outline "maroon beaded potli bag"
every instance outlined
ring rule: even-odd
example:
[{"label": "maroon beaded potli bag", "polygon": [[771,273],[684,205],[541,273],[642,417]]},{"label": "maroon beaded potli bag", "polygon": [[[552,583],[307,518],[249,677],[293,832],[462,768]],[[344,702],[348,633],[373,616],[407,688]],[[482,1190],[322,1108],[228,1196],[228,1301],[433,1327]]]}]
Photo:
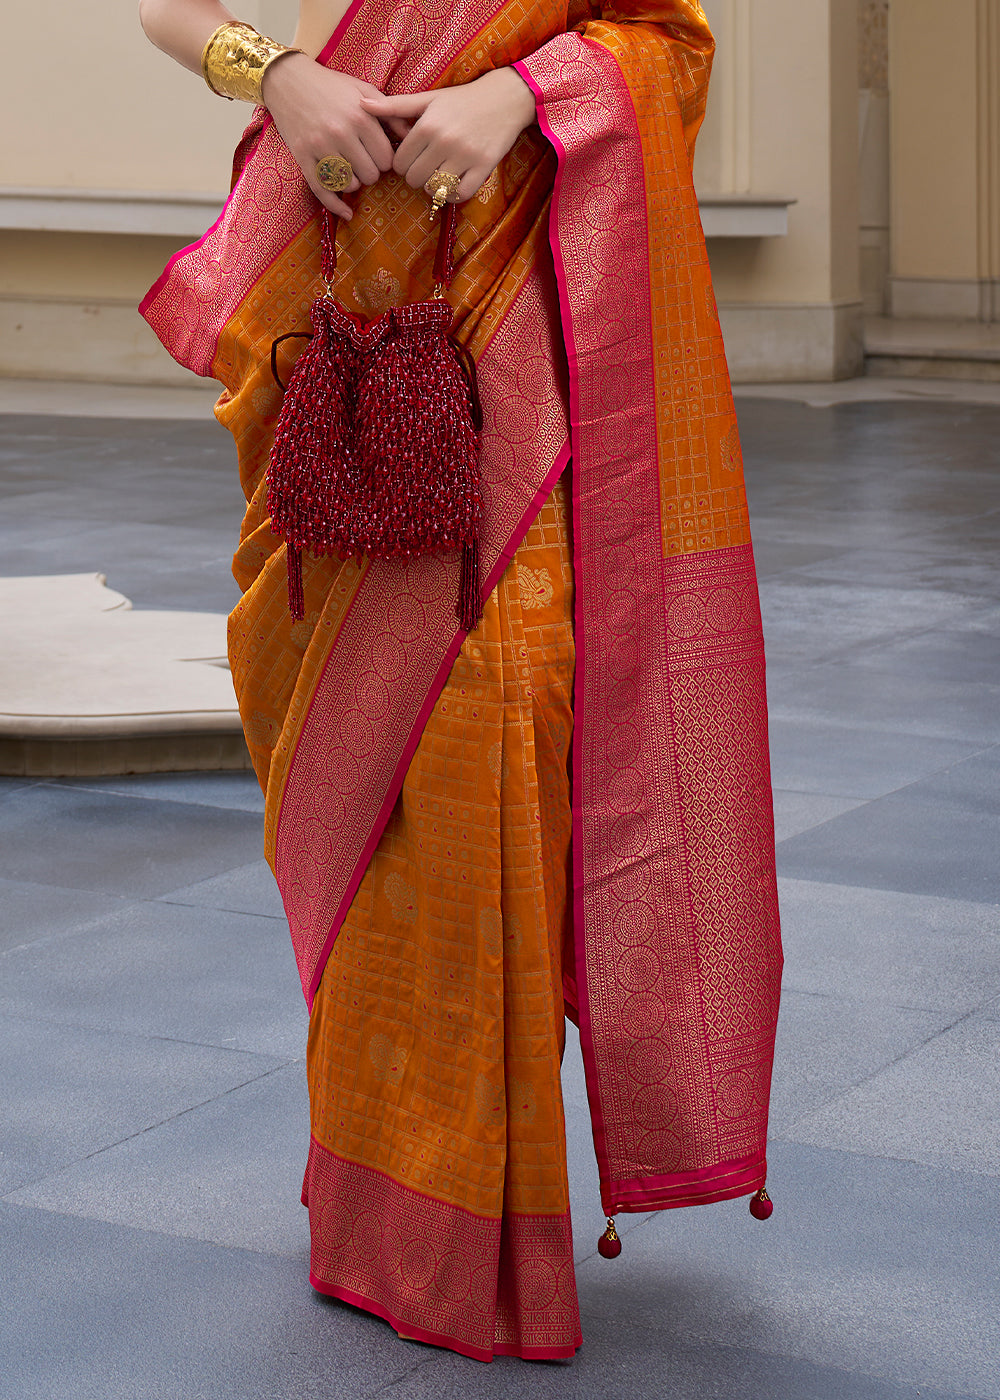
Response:
[{"label": "maroon beaded potli bag", "polygon": [[445,204],[440,220],[433,299],[392,308],[369,322],[342,307],[331,289],[336,269],[336,228],[332,215],[322,212],[322,268],[327,290],[311,306],[313,333],[292,369],[277,422],[268,471],[268,503],[272,529],[286,542],[289,606],[294,619],[304,617],[302,549],[316,556],[399,558],[459,551],[461,562],[457,615],[464,629],[475,627],[482,614],[478,553],[482,501],[477,458],[481,420],[473,359],[452,337],[453,313],[443,294],[452,279],[456,205]]}]

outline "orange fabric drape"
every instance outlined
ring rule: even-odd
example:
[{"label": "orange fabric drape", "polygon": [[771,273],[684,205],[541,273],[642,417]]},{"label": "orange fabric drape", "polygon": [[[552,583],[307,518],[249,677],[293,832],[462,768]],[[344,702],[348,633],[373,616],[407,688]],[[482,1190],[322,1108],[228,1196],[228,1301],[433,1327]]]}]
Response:
[{"label": "orange fabric drape", "polygon": [[[456,662],[424,729],[400,796],[329,958],[311,1013],[308,1059],[313,1146],[306,1193],[312,1229],[312,1276],[316,1287],[379,1309],[403,1331],[422,1330],[458,1344],[445,1299],[438,1297],[443,1269],[473,1272],[491,1262],[441,1250],[423,1287],[406,1273],[406,1246],[419,1238],[419,1215],[378,1202],[379,1231],[398,1229],[402,1239],[397,1269],[387,1268],[383,1250],[359,1256],[354,1228],[374,1206],[368,1194],[350,1200],[342,1185],[346,1162],[387,1178],[477,1217],[504,1224],[495,1238],[553,1219],[568,1222],[542,1260],[533,1252],[495,1264],[480,1320],[485,1350],[572,1350],[578,1339],[560,1078],[565,1016],[561,989],[571,822],[568,764],[572,731],[573,591],[565,479],[541,510]],[[516,1286],[540,1262],[559,1281],[559,1299]]]}]

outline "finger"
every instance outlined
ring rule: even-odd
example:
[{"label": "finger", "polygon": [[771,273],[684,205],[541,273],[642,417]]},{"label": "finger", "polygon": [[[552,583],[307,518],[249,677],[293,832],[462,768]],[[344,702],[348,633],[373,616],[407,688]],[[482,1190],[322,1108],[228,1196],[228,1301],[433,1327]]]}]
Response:
[{"label": "finger", "polygon": [[416,162],[424,161],[429,147],[429,140],[418,124],[412,128],[395,153],[393,164],[394,171],[413,185],[410,172]]},{"label": "finger", "polygon": [[433,98],[434,93],[420,93],[410,95],[369,97],[364,96],[360,99],[363,106],[371,113],[381,118],[398,117],[415,120],[421,116]]},{"label": "finger", "polygon": [[[369,153],[358,136],[348,141],[343,143],[342,154],[350,163],[356,179],[366,185],[376,184],[382,172],[378,164]],[[391,157],[391,146],[388,151]]]},{"label": "finger", "polygon": [[392,169],[394,154],[394,150],[388,136],[381,126],[376,121],[370,129],[366,127],[360,134],[359,139],[364,150],[377,167],[380,174]]},{"label": "finger", "polygon": [[[350,206],[342,199],[336,195],[326,190],[316,182],[307,178],[307,182],[310,188],[320,203],[333,214],[347,222],[353,218],[353,212]],[[345,193],[359,187],[359,183],[355,180]]]},{"label": "finger", "polygon": [[383,124],[392,134],[398,141],[402,142],[409,133],[412,128],[411,123],[405,119],[397,117],[383,119]]},{"label": "finger", "polygon": [[406,176],[407,182],[414,188],[422,188],[428,183],[435,172],[439,169],[460,177],[464,177],[462,166],[454,158],[450,158],[438,147],[428,146],[410,166]]},{"label": "finger", "polygon": [[490,175],[491,170],[480,167],[476,167],[466,172],[462,179],[457,192],[452,201],[458,203],[464,202],[474,197]]}]

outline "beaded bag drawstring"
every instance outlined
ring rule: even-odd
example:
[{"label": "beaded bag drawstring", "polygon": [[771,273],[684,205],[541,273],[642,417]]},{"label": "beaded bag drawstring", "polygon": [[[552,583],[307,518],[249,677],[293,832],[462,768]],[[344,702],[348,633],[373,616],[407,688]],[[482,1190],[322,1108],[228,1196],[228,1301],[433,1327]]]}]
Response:
[{"label": "beaded bag drawstring", "polygon": [[[457,615],[464,630],[474,627],[483,615],[479,573],[479,534],[482,511],[478,456],[482,420],[473,357],[452,338],[453,312],[444,295],[453,277],[456,205],[448,203],[441,213],[432,299],[391,308],[370,322],[342,307],[333,290],[337,258],[335,217],[322,211],[322,267],[325,289],[310,309],[313,332],[291,370],[277,422],[268,469],[268,505],[272,528],[286,543],[289,609],[297,621],[305,612],[301,554],[402,558],[459,551],[461,556]],[[276,347],[292,333],[272,345],[272,371],[277,382]]]}]

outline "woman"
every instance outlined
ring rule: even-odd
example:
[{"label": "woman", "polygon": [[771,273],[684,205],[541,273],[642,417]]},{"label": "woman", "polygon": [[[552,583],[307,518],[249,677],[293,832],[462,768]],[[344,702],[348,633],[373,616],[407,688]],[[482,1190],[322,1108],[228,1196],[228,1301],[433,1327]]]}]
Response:
[{"label": "woman", "polygon": [[[142,21],[152,40],[194,71],[205,58],[212,85],[262,102],[237,155],[237,183],[219,224],[171,263],[142,306],[144,315],[179,361],[224,383],[217,416],[235,433],[248,507],[234,569],[245,595],[231,617],[231,663],[251,753],[267,798],[267,848],[285,903],[311,1015],[308,1058],[313,1135],[303,1194],[311,1218],[313,1286],[386,1317],[399,1332],[476,1356],[568,1357],[581,1342],[572,1257],[559,1070],[566,1013],[580,1025],[607,1228],[601,1253],[618,1252],[612,1215],[757,1194],[751,1208],[763,1217],[767,1110],[780,974],[760,622],[734,411],[690,171],[714,44],[696,0],[504,3],[496,0],[323,0],[303,5],[295,54],[253,39],[248,59],[217,0],[142,0]],[[459,558],[304,558],[304,618],[289,613],[284,542],[269,528],[267,468],[283,391],[321,287],[320,205],[338,221],[335,295],[359,317],[430,296],[435,240],[428,193],[442,189],[458,206],[453,334],[475,359],[483,411],[482,621],[466,633],[455,622]]]}]

